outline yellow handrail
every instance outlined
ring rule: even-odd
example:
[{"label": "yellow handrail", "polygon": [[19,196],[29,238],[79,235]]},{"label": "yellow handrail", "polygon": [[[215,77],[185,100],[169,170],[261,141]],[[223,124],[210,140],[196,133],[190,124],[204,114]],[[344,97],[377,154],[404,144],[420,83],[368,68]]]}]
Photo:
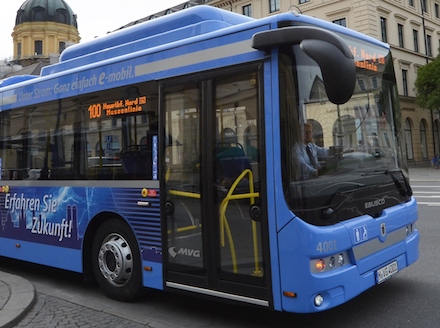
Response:
[{"label": "yellow handrail", "polygon": [[[227,234],[230,245],[231,250],[231,254],[233,265],[233,269],[234,273],[238,273],[236,254],[232,236],[226,216],[226,212],[228,204],[231,200],[246,199],[250,199],[250,204],[251,206],[255,204],[255,198],[259,196],[259,192],[254,192],[253,177],[253,172],[249,169],[245,169],[236,179],[230,188],[227,194],[220,204],[220,236],[221,246],[224,247],[225,245],[225,229]],[[256,223],[252,221],[254,256],[255,267],[254,274],[259,275],[261,274],[258,261],[258,247],[256,227]],[[234,194],[235,190],[240,182],[248,174],[249,188],[249,193]]]},{"label": "yellow handrail", "polygon": [[[249,199],[251,206],[255,204],[255,198],[259,197],[259,192],[254,192],[253,177],[253,172],[249,169],[245,169],[235,180],[229,189],[227,194],[220,204],[220,238],[221,246],[225,247],[225,231],[227,236],[230,248],[233,270],[234,274],[238,272],[237,260],[233,238],[226,216],[226,212],[228,205],[231,200]],[[253,244],[255,268],[253,273],[256,275],[261,275],[261,270],[259,266],[258,255],[258,245],[257,226],[255,221],[252,221],[252,228]],[[238,185],[246,175],[248,175],[249,187],[249,192],[245,193],[235,194],[234,193]],[[169,194],[179,196],[191,198],[200,199],[201,195],[198,193],[189,192],[174,190],[168,190]],[[197,226],[189,226],[187,227],[180,228],[176,231],[181,232],[187,230],[195,229]]]},{"label": "yellow handrail", "polygon": [[175,190],[168,190],[168,193],[174,195],[185,197],[200,199],[201,198],[200,194],[191,192],[187,192]]}]

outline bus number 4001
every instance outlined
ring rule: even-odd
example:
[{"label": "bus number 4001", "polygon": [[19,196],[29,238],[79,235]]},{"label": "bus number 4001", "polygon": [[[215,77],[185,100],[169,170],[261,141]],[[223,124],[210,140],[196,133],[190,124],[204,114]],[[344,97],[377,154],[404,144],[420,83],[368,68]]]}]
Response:
[{"label": "bus number 4001", "polygon": [[319,242],[316,248],[317,251],[321,253],[325,253],[335,251],[337,250],[336,241],[337,240],[329,240],[331,241]]}]

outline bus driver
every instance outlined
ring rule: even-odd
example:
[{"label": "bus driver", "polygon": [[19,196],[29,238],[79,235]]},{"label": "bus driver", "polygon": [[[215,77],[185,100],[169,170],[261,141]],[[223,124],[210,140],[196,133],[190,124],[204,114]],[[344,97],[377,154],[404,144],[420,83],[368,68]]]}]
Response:
[{"label": "bus driver", "polygon": [[298,142],[295,146],[295,152],[297,159],[299,163],[300,171],[300,179],[303,180],[312,178],[318,176],[318,171],[321,166],[320,166],[318,158],[328,158],[328,149],[318,146],[313,143],[313,129],[311,124],[305,123],[303,126],[304,131],[304,136],[302,142]]}]

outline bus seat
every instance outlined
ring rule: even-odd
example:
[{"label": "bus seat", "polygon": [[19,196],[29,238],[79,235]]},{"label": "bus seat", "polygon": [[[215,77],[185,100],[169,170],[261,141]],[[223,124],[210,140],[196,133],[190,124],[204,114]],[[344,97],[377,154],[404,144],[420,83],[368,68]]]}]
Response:
[{"label": "bus seat", "polygon": [[121,156],[122,165],[125,171],[130,177],[137,178],[146,178],[151,179],[152,173],[152,158],[151,151],[143,149],[139,146],[135,146],[121,151]]},{"label": "bus seat", "polygon": [[216,164],[215,171],[216,169],[215,175],[217,184],[228,187],[232,184],[243,171],[251,168],[249,161],[244,151],[241,147],[228,147],[220,146],[215,149],[214,157],[215,157]]}]

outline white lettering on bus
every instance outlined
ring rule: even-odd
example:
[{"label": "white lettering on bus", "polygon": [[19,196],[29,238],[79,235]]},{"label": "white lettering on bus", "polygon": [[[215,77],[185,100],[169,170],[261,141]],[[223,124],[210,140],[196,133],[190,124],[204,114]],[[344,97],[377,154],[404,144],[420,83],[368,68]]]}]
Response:
[{"label": "white lettering on bus", "polygon": [[38,89],[34,90],[34,99],[35,99],[42,97],[46,97],[52,95],[53,91],[52,88],[47,88],[43,89]]},{"label": "white lettering on bus", "polygon": [[88,79],[84,77],[82,79],[78,79],[78,77],[76,80],[72,81],[72,90],[77,90],[81,91],[86,88],[87,88],[98,85],[97,84],[98,79],[97,77],[94,73],[93,76]]},{"label": "white lettering on bus", "polygon": [[15,192],[11,197],[11,194],[7,193],[5,199],[5,209],[10,209],[12,214],[16,211],[24,210],[37,211],[37,213],[40,209],[40,203],[41,205],[40,199],[34,198],[25,198],[23,192],[20,197]]},{"label": "white lettering on bus", "polygon": [[104,72],[100,74],[99,79],[99,85],[104,85],[105,83],[109,83],[116,82],[129,79],[133,77],[134,77],[133,70],[133,66],[127,66],[126,68],[122,68],[120,71],[108,74]]},{"label": "white lettering on bus", "polygon": [[[40,212],[40,208],[42,212],[55,213],[57,210],[58,202],[52,198],[52,194],[46,195],[43,196],[42,201],[37,198],[26,198],[23,193],[19,197],[16,192],[12,195],[8,193],[5,197],[5,203],[4,208],[11,210],[11,214],[17,211],[31,211]],[[41,202],[43,203],[43,207],[41,207]]]},{"label": "white lettering on bus", "polygon": [[60,242],[65,238],[71,238],[72,234],[72,220],[67,221],[65,218],[60,222],[62,223],[56,222],[47,222],[46,218],[37,217],[33,217],[31,233],[41,235],[52,236],[57,237]]},{"label": "white lettering on bus", "polygon": [[175,247],[171,247],[170,249],[169,247],[169,254],[174,258],[178,255],[189,256],[193,257],[200,258],[201,254],[200,250],[185,248],[180,248],[176,253],[176,249]]},{"label": "white lettering on bus", "polygon": [[383,198],[379,199],[373,201],[370,201],[365,203],[365,209],[370,209],[368,208],[376,207],[382,205],[386,204],[385,203],[385,199]]},{"label": "white lettering on bus", "polygon": [[190,256],[199,258],[200,256],[200,250],[191,249],[185,248],[180,248],[178,252],[176,253],[179,255]]},{"label": "white lettering on bus", "polygon": [[54,87],[54,94],[57,94],[70,91],[70,83],[60,84],[56,83]]},{"label": "white lettering on bus", "polygon": [[18,101],[25,101],[32,100],[33,95],[32,92],[22,92],[20,93],[19,94]]}]

